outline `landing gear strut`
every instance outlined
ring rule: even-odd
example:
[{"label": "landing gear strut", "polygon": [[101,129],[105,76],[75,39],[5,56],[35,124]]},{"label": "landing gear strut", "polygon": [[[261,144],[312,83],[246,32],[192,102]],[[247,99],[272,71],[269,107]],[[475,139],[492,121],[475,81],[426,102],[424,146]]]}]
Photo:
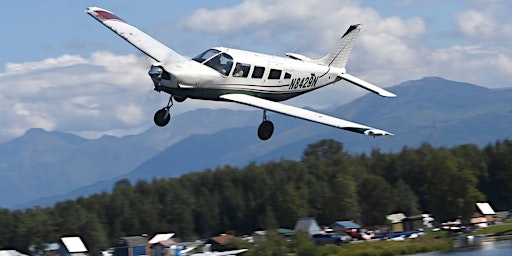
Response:
[{"label": "landing gear strut", "polygon": [[168,101],[167,106],[157,111],[154,116],[154,121],[156,125],[161,127],[165,126],[169,123],[171,118],[170,111],[169,111],[173,104],[172,96],[170,96]]},{"label": "landing gear strut", "polygon": [[259,125],[258,130],[258,137],[262,140],[268,140],[272,135],[274,130],[274,126],[272,122],[271,121],[267,119],[266,112],[266,110],[264,110],[263,115],[263,120],[261,124]]}]

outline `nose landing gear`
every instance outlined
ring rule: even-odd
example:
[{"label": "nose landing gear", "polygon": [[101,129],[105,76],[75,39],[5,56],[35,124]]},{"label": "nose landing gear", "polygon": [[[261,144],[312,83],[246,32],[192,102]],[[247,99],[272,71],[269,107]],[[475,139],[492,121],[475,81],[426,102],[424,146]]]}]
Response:
[{"label": "nose landing gear", "polygon": [[154,116],[154,121],[157,126],[163,127],[167,125],[170,121],[171,117],[170,112],[170,108],[172,107],[173,103],[172,96],[170,96],[168,101],[167,106],[157,111]]},{"label": "nose landing gear", "polygon": [[261,124],[259,125],[258,130],[258,137],[262,140],[268,140],[272,135],[274,130],[274,126],[272,122],[271,121],[267,119],[266,112],[266,110],[264,110],[263,115],[263,120]]}]

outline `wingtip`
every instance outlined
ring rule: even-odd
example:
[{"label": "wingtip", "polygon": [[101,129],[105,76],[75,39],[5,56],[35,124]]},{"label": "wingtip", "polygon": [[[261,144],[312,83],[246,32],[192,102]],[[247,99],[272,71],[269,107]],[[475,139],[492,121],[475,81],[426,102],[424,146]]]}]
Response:
[{"label": "wingtip", "polygon": [[92,7],[87,7],[85,11],[86,12],[88,13],[93,12],[99,10],[104,10],[104,9],[97,7],[90,6]]},{"label": "wingtip", "polygon": [[98,7],[88,7],[85,12],[97,19],[101,21],[112,20],[114,20],[123,21],[123,20],[112,12]]},{"label": "wingtip", "polygon": [[369,129],[364,132],[365,135],[374,137],[381,136],[394,136],[394,134],[383,130],[375,129]]},{"label": "wingtip", "polygon": [[397,97],[397,95],[388,91],[383,92],[379,93],[380,96],[391,98]]}]

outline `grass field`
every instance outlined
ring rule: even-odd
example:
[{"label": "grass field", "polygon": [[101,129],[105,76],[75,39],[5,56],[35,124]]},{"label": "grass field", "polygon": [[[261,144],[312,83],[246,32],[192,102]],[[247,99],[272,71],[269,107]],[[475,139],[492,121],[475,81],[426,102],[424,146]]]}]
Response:
[{"label": "grass field", "polygon": [[512,235],[512,223],[508,222],[507,223],[496,225],[490,226],[486,228],[481,229],[476,232],[476,234],[488,234],[496,236],[511,235]]}]

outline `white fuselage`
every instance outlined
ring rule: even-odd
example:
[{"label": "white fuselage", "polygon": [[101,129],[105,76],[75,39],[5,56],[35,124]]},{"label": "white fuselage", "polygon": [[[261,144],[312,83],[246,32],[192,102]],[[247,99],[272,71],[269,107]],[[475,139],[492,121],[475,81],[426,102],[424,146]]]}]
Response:
[{"label": "white fuselage", "polygon": [[[223,94],[234,93],[247,94],[274,101],[282,101],[339,81],[338,75],[344,73],[344,69],[330,67],[305,61],[288,58],[279,57],[258,53],[221,47],[217,47],[209,50],[219,52],[203,60],[191,60],[190,62],[164,67],[177,81],[177,86],[169,86],[161,89],[178,97],[212,100],[223,100],[218,97]],[[221,54],[228,57],[223,65],[227,68],[220,71],[208,65],[210,60]],[[240,71],[236,69],[242,67]]]}]

